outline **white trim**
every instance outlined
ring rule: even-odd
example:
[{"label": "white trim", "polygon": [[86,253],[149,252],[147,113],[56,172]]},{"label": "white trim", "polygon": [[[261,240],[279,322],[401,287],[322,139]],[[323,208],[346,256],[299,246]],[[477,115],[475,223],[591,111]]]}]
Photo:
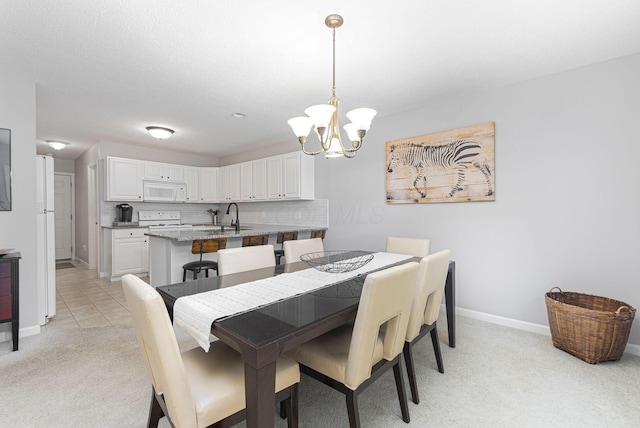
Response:
[{"label": "white trim", "polygon": [[54,175],[65,176],[69,176],[71,184],[70,199],[70,205],[71,203],[70,211],[72,215],[71,222],[71,247],[72,247],[70,260],[76,260],[76,244],[75,240],[76,228],[76,220],[75,197],[76,186],[75,181],[75,173],[62,172],[58,172],[54,170]]},{"label": "white trim", "polygon": [[[30,336],[38,334],[41,332],[41,327],[36,325],[37,326],[33,326],[24,328],[19,328],[18,335],[19,339]],[[12,331],[10,330],[8,331],[0,332],[0,342],[12,341]],[[6,324],[9,325],[11,324]]]},{"label": "white trim", "polygon": [[81,259],[76,257],[77,258],[73,261],[75,261],[81,264],[89,269],[89,264],[85,261]]},{"label": "white trim", "polygon": [[[519,320],[504,317],[457,307],[455,309],[457,315],[463,316],[468,318],[481,320],[495,324],[502,325],[516,329],[535,333],[547,336],[551,336],[549,328],[547,325],[542,325]],[[624,352],[633,355],[640,356],[640,345],[631,344],[627,344]],[[444,311],[444,305],[440,308]]]}]

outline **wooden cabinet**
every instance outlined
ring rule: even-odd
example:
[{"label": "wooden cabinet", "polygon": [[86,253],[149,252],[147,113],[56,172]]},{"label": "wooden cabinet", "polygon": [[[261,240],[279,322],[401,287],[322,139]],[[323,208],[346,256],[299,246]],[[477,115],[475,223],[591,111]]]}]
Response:
[{"label": "wooden cabinet", "polygon": [[313,157],[304,155],[300,152],[294,152],[283,155],[272,157],[267,159],[267,198],[271,200],[284,199],[314,199],[314,189],[315,165]]},{"label": "wooden cabinet", "polygon": [[143,177],[144,163],[141,161],[130,159],[111,157],[107,157],[107,179],[106,200],[111,201],[143,201]]},{"label": "wooden cabinet", "polygon": [[13,351],[18,350],[19,327],[19,261],[21,257],[21,253],[10,253],[0,258],[0,323],[11,322],[12,326]]},{"label": "wooden cabinet", "polygon": [[266,174],[266,158],[240,164],[240,183],[241,189],[240,200],[245,201],[254,201],[265,200],[267,197]]},{"label": "wooden cabinet", "polygon": [[148,272],[148,237],[144,234],[148,232],[148,228],[133,228],[131,229],[116,229],[112,230],[112,243],[111,254],[112,266],[111,279],[118,278],[126,274],[140,274]]},{"label": "wooden cabinet", "polygon": [[144,179],[151,180],[185,182],[184,173],[184,165],[179,165],[144,161]]},{"label": "wooden cabinet", "polygon": [[184,175],[186,186],[187,184],[186,201],[188,203],[192,203],[199,202],[200,196],[199,192],[200,174],[200,168],[196,167],[184,167]]},{"label": "wooden cabinet", "polygon": [[203,203],[212,202],[218,202],[218,173],[219,168],[215,167],[204,167],[199,169],[199,202]]}]

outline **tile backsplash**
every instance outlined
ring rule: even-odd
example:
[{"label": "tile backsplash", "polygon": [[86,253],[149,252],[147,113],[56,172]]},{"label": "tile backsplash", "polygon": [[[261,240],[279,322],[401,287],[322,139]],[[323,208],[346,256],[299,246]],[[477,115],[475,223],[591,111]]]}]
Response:
[{"label": "tile backsplash", "polygon": [[[299,200],[238,203],[241,224],[292,225],[299,225],[321,227],[328,227],[329,209],[327,198],[308,201],[297,201]],[[207,212],[208,209],[220,209],[220,221],[225,224],[230,223],[231,217],[235,216],[235,209],[232,209],[229,216],[225,215],[228,204],[166,204],[158,203],[126,202],[133,207],[133,220],[137,221],[139,211],[180,211],[182,224],[195,224],[212,223],[212,215]],[[116,214],[116,206],[122,202],[101,202],[101,226],[110,226],[115,218]]]}]

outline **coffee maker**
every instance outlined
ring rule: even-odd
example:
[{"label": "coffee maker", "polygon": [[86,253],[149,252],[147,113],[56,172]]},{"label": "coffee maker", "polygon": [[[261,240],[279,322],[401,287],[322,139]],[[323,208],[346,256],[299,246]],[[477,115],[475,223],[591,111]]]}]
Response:
[{"label": "coffee maker", "polygon": [[131,223],[132,221],[133,207],[128,204],[120,204],[116,206],[116,214],[115,223]]}]

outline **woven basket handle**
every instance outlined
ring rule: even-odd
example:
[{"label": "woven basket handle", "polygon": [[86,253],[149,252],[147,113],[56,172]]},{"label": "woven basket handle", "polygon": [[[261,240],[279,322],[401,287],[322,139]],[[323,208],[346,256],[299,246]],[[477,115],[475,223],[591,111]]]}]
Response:
[{"label": "woven basket handle", "polygon": [[627,306],[620,306],[615,313],[617,314],[615,315],[620,315],[620,311],[624,309],[625,309],[630,312],[631,312],[630,308]]},{"label": "woven basket handle", "polygon": [[550,293],[554,291],[554,289],[560,290],[558,291],[562,293],[562,289],[561,291],[560,287],[554,286],[556,287],[552,287],[549,292]]}]

